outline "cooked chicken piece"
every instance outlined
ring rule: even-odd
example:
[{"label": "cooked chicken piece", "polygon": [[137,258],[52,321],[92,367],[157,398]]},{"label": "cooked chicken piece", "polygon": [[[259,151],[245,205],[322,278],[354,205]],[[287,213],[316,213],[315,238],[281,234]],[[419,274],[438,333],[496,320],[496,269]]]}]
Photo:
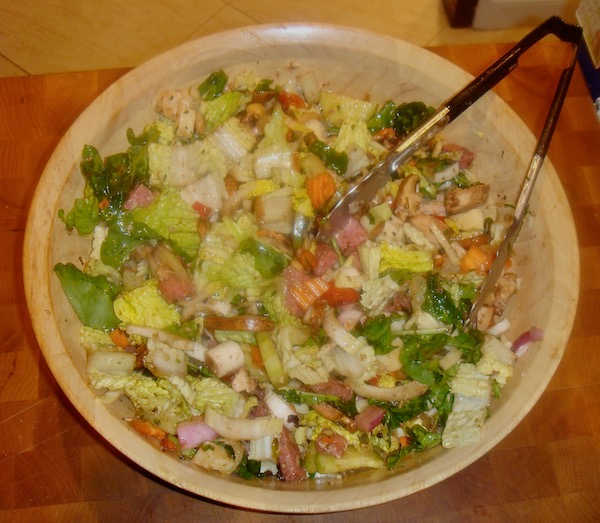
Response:
[{"label": "cooked chicken piece", "polygon": [[458,187],[448,190],[445,195],[444,203],[448,214],[452,215],[470,210],[486,202],[489,194],[490,187],[486,184],[476,184],[469,187],[461,188]]}]

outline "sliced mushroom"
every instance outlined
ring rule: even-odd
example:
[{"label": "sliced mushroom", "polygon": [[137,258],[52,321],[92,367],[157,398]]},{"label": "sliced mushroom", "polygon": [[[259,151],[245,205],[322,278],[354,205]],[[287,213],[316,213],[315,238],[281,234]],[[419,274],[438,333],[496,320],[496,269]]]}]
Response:
[{"label": "sliced mushroom", "polygon": [[394,207],[396,209],[400,207],[405,209],[412,213],[416,212],[419,206],[421,199],[421,197],[417,190],[417,188],[419,181],[419,176],[415,175],[412,175],[403,179],[400,184]]}]

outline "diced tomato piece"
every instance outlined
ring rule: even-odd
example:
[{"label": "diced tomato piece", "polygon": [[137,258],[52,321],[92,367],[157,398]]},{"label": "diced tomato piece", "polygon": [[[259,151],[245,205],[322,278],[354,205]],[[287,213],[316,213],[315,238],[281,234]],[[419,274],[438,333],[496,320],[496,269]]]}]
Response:
[{"label": "diced tomato piece", "polygon": [[207,218],[211,216],[212,212],[213,212],[211,208],[198,201],[197,201],[192,204],[192,207],[197,214],[203,218]]},{"label": "diced tomato piece", "polygon": [[302,97],[294,93],[290,93],[283,91],[278,94],[278,98],[279,102],[284,110],[285,112],[291,107],[299,108],[303,108],[307,105]]},{"label": "diced tomato piece", "polygon": [[360,298],[360,293],[356,290],[352,288],[343,288],[330,285],[329,289],[321,296],[330,306],[335,307],[351,304],[358,302]]}]

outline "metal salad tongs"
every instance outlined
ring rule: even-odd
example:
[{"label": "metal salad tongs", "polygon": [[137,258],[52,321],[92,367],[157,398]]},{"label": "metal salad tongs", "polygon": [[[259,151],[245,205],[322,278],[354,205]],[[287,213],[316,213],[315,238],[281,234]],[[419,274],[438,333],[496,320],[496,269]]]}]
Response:
[{"label": "metal salad tongs", "polygon": [[582,27],[567,23],[559,17],[553,16],[537,27],[492,65],[444,103],[417,127],[379,164],[358,183],[348,190],[327,216],[320,228],[319,235],[325,238],[331,237],[346,224],[350,216],[364,204],[369,203],[387,182],[390,176],[423,145],[504,78],[517,66],[519,57],[532,46],[549,34],[555,34],[560,40],[573,44],[573,57],[568,67],[563,70],[543,128],[517,201],[512,223],[498,249],[496,258],[470,311],[466,324],[476,326],[477,312],[495,287],[498,279],[503,270],[524,218],[536,179],[545,158],[569,85],[577,60],[577,51],[582,38]]}]

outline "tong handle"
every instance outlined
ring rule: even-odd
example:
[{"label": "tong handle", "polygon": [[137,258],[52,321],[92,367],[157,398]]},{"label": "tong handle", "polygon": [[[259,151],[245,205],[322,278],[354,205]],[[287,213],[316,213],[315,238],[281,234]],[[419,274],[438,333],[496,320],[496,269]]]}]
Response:
[{"label": "tong handle", "polygon": [[491,89],[517,67],[518,61],[522,54],[547,35],[553,34],[563,41],[578,45],[582,37],[582,28],[568,23],[558,16],[552,16],[525,36],[510,50],[471,82],[462,90],[452,97],[444,104],[448,111],[448,118],[450,122],[463,112],[484,94]]}]

